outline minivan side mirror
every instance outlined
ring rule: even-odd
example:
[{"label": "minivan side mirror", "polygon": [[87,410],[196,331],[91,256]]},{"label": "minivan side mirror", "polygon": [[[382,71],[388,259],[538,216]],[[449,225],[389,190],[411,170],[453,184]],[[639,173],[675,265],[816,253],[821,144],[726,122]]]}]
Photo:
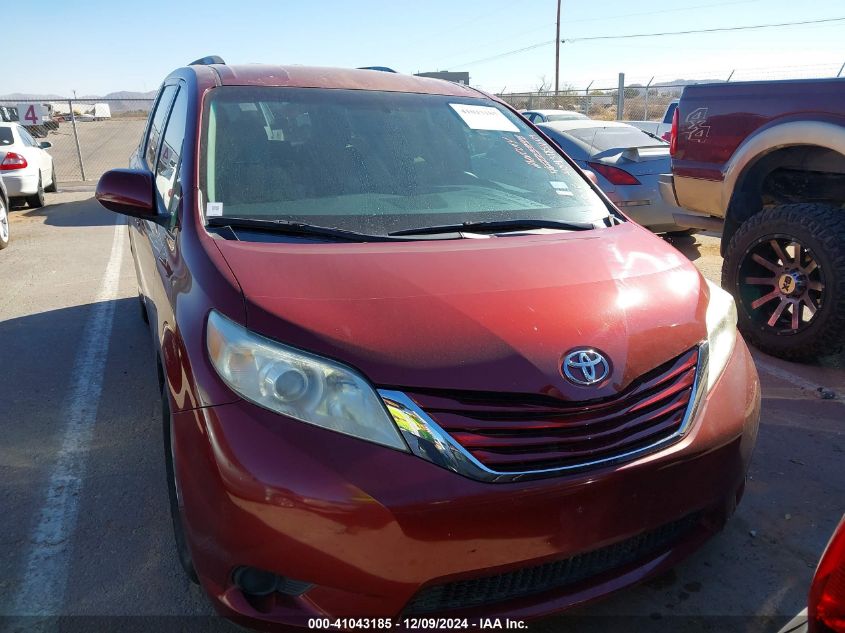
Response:
[{"label": "minivan side mirror", "polygon": [[95,197],[101,205],[110,210],[133,217],[150,221],[160,224],[170,221],[168,216],[158,214],[157,209],[153,174],[147,170],[121,169],[114,169],[104,173],[100,178],[96,190]]},{"label": "minivan side mirror", "polygon": [[52,147],[52,143],[50,142],[45,141],[39,143],[39,147],[42,149],[48,149]]}]

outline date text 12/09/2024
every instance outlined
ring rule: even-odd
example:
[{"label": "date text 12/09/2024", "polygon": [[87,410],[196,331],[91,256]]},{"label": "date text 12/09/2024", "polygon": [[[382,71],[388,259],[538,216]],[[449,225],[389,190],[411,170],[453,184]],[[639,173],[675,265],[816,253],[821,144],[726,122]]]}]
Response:
[{"label": "date text 12/09/2024", "polygon": [[398,619],[384,618],[313,618],[308,620],[308,629],[315,630],[341,630],[345,631],[368,630],[474,630],[512,630],[527,629],[527,623],[522,620],[506,618],[479,618],[475,619],[461,618],[435,618],[402,618]]}]

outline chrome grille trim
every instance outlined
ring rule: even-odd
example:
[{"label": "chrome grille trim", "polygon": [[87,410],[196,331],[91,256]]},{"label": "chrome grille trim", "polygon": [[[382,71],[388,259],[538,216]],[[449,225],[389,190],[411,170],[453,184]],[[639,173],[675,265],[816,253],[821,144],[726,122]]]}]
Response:
[{"label": "chrome grille trim", "polygon": [[706,389],[708,365],[708,346],[706,341],[698,345],[698,357],[690,399],[681,423],[675,432],[648,445],[607,457],[543,469],[509,472],[496,471],[484,465],[438,424],[404,392],[379,388],[378,392],[401,432],[412,453],[421,458],[464,476],[481,481],[501,483],[546,477],[623,463],[659,450],[677,442],[686,435],[699,410]]}]

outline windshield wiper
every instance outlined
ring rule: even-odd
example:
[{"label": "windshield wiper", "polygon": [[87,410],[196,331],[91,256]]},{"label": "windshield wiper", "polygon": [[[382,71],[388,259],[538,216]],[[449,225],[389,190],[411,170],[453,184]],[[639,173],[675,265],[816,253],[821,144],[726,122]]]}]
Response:
[{"label": "windshield wiper", "polygon": [[439,225],[399,230],[388,233],[389,236],[399,236],[433,234],[442,233],[479,232],[514,231],[522,229],[532,229],[543,228],[575,231],[595,229],[596,225],[592,223],[582,222],[567,222],[554,220],[536,219],[510,219],[504,220],[465,222],[459,224]]},{"label": "windshield wiper", "polygon": [[212,226],[272,231],[289,234],[316,237],[321,237],[339,240],[361,242],[384,241],[390,241],[391,237],[360,233],[353,231],[332,227],[328,227],[281,219],[265,219],[222,216],[206,217],[207,226]]}]

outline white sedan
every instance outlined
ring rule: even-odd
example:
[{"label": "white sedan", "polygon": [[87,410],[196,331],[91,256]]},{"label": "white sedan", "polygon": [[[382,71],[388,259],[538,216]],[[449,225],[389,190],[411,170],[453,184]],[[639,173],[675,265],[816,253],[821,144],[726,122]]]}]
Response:
[{"label": "white sedan", "polygon": [[57,188],[53,158],[46,150],[53,145],[48,142],[37,142],[19,123],[0,123],[0,174],[6,187],[10,200],[24,199],[30,207],[36,208],[44,206],[44,192],[55,192]]}]

